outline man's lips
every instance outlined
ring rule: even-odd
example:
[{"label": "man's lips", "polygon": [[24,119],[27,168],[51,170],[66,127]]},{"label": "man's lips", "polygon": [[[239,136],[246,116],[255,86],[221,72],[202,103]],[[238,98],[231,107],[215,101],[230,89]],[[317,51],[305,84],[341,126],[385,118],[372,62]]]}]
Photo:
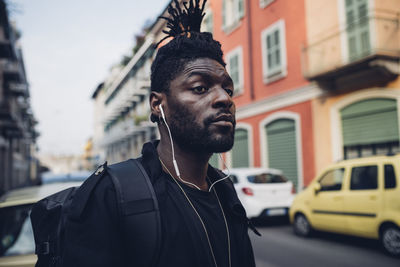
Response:
[{"label": "man's lips", "polygon": [[212,124],[223,126],[227,126],[232,127],[234,124],[234,119],[232,115],[227,114],[223,114],[216,117],[212,122]]}]

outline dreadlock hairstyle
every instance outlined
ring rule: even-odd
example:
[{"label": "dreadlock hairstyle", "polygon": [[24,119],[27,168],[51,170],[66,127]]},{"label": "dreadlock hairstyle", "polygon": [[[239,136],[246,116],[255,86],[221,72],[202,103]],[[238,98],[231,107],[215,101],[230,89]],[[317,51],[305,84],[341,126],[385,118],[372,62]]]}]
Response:
[{"label": "dreadlock hairstyle", "polygon": [[[207,0],[204,0],[200,7],[200,0],[189,0],[189,2],[184,2],[182,8],[177,0],[173,0],[168,7],[168,12],[171,17],[159,17],[167,21],[167,30],[162,31],[167,34],[156,46],[157,47],[163,41],[169,37],[173,39],[159,49],[151,67],[151,91],[164,92],[168,94],[170,83],[184,68],[186,64],[198,58],[210,58],[215,60],[223,66],[226,65],[223,59],[223,53],[221,49],[221,45],[218,41],[214,40],[211,33],[207,32],[200,32],[200,28],[202,20],[205,14],[203,11]],[[151,120],[154,122],[159,120],[155,116],[151,116]]]}]

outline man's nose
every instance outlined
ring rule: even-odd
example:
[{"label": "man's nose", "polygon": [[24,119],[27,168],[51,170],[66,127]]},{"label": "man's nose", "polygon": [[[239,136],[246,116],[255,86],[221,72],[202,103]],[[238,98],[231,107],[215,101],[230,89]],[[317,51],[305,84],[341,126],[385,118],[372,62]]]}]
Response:
[{"label": "man's nose", "polygon": [[232,97],[230,96],[226,90],[221,87],[219,88],[215,88],[215,95],[213,103],[213,107],[217,108],[221,107],[226,108],[231,108],[233,105]]}]

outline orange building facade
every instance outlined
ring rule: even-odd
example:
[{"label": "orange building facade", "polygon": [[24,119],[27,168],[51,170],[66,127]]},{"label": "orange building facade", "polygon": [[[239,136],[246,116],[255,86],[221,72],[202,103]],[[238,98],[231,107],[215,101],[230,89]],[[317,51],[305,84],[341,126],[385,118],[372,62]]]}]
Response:
[{"label": "orange building facade", "polygon": [[[299,191],[330,164],[339,160],[383,154],[400,153],[400,27],[400,1],[394,0],[209,0],[205,22],[205,30],[212,31],[216,40],[222,43],[228,70],[235,84],[234,100],[237,107],[237,126],[234,148],[224,156],[229,167],[269,167],[282,170],[285,176],[294,183]],[[210,163],[225,168],[214,155]]]},{"label": "orange building facade", "polygon": [[[320,90],[305,79],[302,73],[302,48],[306,43],[306,32],[305,5],[304,1],[270,0],[209,0],[206,12],[205,24],[214,26],[206,29],[212,31],[215,39],[221,42],[225,56],[227,68],[235,83],[235,92],[234,99],[237,109],[237,126],[234,149],[225,155],[229,167],[268,167],[281,169],[286,177],[294,182],[299,191],[315,176],[313,137],[312,108],[311,98]],[[213,164],[218,164],[216,157]],[[224,167],[220,161],[219,166]]]}]

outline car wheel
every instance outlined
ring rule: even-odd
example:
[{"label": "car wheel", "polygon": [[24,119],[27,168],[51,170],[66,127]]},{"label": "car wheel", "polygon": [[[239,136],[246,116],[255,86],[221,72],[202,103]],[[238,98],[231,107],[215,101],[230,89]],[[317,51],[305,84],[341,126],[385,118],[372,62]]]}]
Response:
[{"label": "car wheel", "polygon": [[391,225],[386,227],[382,230],[380,238],[381,244],[384,250],[389,254],[396,257],[400,257],[400,228],[397,227],[393,225]]},{"label": "car wheel", "polygon": [[305,237],[309,237],[310,236],[312,232],[312,228],[309,222],[306,217],[302,214],[297,214],[299,215],[296,215],[294,220],[293,227],[294,233],[299,236]]}]

